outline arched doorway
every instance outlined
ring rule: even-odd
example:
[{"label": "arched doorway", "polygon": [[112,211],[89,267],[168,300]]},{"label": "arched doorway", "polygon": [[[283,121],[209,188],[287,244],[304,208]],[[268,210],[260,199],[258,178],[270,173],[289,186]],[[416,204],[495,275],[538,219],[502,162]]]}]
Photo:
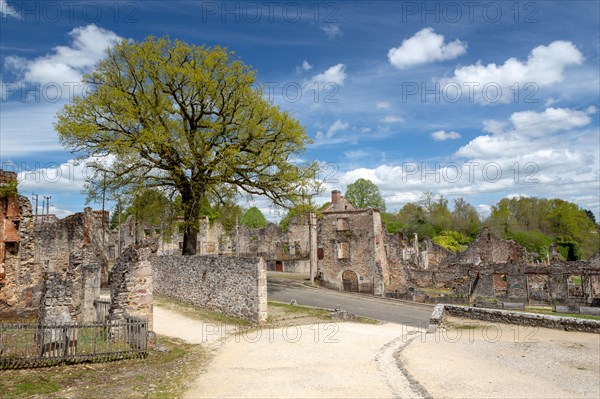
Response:
[{"label": "arched doorway", "polygon": [[282,272],[283,270],[283,265],[282,261],[276,261],[275,264],[275,271],[277,271]]},{"label": "arched doorway", "polygon": [[343,287],[344,291],[357,292],[358,292],[358,279],[357,275],[354,271],[350,270],[345,270],[342,275]]}]

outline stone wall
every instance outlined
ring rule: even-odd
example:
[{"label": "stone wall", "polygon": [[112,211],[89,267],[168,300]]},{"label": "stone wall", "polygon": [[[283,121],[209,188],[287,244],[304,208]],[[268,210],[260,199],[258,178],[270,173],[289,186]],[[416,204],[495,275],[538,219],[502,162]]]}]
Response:
[{"label": "stone wall", "polygon": [[46,219],[35,224],[35,261],[45,265],[45,270],[52,272],[65,272],[68,266],[70,254],[78,250],[85,245],[92,245],[100,261],[103,285],[108,283],[108,270],[109,260],[113,258],[114,251],[108,224],[108,215],[104,213],[104,224],[102,212],[94,211],[90,208],[86,208],[83,212],[72,215],[62,219]]},{"label": "stone wall", "polygon": [[194,256],[158,256],[151,258],[152,265],[155,275],[155,292],[193,305],[206,308],[249,320],[258,322],[266,320],[267,314],[267,295],[266,266],[263,258],[240,258],[206,255],[196,255]]},{"label": "stone wall", "polygon": [[451,305],[440,304],[435,307],[430,320],[430,331],[434,331],[437,326],[443,322],[445,316],[449,315],[457,317],[486,321],[496,323],[503,323],[565,330],[570,331],[576,331],[592,333],[600,333],[600,321],[550,315],[545,315],[494,309],[488,309]]},{"label": "stone wall", "polygon": [[[0,198],[0,313],[9,314],[24,314],[36,311],[40,300],[43,267],[34,261],[34,225],[31,205],[27,197],[16,195],[5,198]],[[0,176],[7,181],[9,176],[16,181],[16,176],[8,175],[0,170]]]},{"label": "stone wall", "polygon": [[96,322],[94,301],[100,294],[100,264],[92,246],[86,246],[70,255],[66,274],[59,272],[49,272],[45,273],[41,288],[41,298],[39,306],[38,317],[40,323],[48,324],[59,323],[76,323]]},{"label": "stone wall", "polygon": [[152,332],[153,326],[153,301],[154,277],[153,268],[150,260],[153,256],[156,250],[155,248],[132,245],[123,251],[122,255],[117,260],[112,270],[110,286],[111,292],[111,303],[109,311],[109,318],[112,322],[122,320],[129,316],[145,319],[148,321],[148,330]]},{"label": "stone wall", "polygon": [[378,295],[383,294],[382,289],[384,281],[384,275],[383,268],[387,269],[381,223],[377,223],[379,215],[379,211],[372,209],[337,211],[324,212],[318,228],[318,247],[323,256],[319,261],[319,277],[325,286],[334,289],[374,293]]},{"label": "stone wall", "polygon": [[[435,244],[427,242],[425,250],[421,252],[419,258],[403,259],[397,254],[398,248],[394,249],[394,242],[387,244],[390,267],[405,271],[407,287],[393,287],[400,296],[407,293],[407,289],[412,288],[412,292],[429,292],[433,290],[444,292],[448,295],[474,301],[478,298],[494,298],[536,304],[590,304],[600,299],[600,252],[587,261],[568,262],[551,259],[550,264],[537,262],[522,248],[516,242],[495,237],[485,228],[465,251],[456,254],[437,248]],[[426,255],[430,261],[424,262],[419,259]]]}]

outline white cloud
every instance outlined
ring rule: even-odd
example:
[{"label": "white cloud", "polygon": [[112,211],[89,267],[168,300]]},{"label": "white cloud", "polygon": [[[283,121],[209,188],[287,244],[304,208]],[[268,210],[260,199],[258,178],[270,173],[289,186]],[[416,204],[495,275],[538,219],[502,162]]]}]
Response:
[{"label": "white cloud", "polygon": [[345,130],[350,126],[347,122],[344,122],[339,119],[338,119],[331,125],[325,133],[318,131],[316,137],[318,140],[323,139],[330,139],[334,137],[337,132]]},{"label": "white cloud", "polygon": [[306,60],[303,60],[302,64],[300,66],[296,66],[296,73],[299,74],[310,70],[314,67]]},{"label": "white cloud", "polygon": [[401,117],[396,115],[386,115],[382,120],[382,122],[387,123],[399,123],[404,121],[405,120]]},{"label": "white cloud", "polygon": [[491,206],[486,204],[481,204],[476,206],[476,209],[481,218],[484,219],[490,216],[491,214]]},{"label": "white cloud", "polygon": [[595,108],[588,108],[585,112],[564,108],[547,108],[544,112],[527,111],[512,113],[510,120],[516,131],[532,136],[545,135],[564,130],[582,127],[588,125],[591,121],[588,113],[595,113]]},{"label": "white cloud", "polygon": [[460,138],[461,136],[458,132],[452,131],[448,132],[441,130],[440,131],[436,131],[431,134],[432,138],[436,141],[442,141],[456,139]]},{"label": "white cloud", "polygon": [[111,31],[90,24],[84,27],[78,27],[69,32],[72,43],[68,46],[55,46],[50,54],[30,60],[24,58],[12,56],[7,57],[5,61],[5,67],[26,82],[43,84],[50,83],[80,82],[83,75],[105,55],[105,51],[121,39],[118,35]]},{"label": "white cloud", "polygon": [[381,110],[385,110],[389,109],[391,105],[389,102],[385,101],[378,101],[376,104],[376,109]]},{"label": "white cloud", "polygon": [[453,77],[449,79],[441,79],[442,84],[456,83],[465,90],[472,90],[477,101],[484,103],[493,103],[500,102],[507,103],[515,99],[515,93],[522,97],[529,95],[540,88],[551,86],[564,80],[563,70],[568,66],[582,64],[584,58],[582,54],[573,43],[566,41],[554,41],[547,46],[541,45],[533,49],[528,57],[527,61],[521,61],[515,58],[510,58],[500,65],[494,63],[483,65],[480,60],[476,64],[456,68]]},{"label": "white cloud", "polygon": [[345,157],[349,159],[354,160],[364,158],[372,154],[367,151],[363,150],[358,149],[360,150],[353,150],[344,152]]},{"label": "white cloud", "polygon": [[346,68],[346,65],[339,63],[329,68],[322,73],[315,75],[310,81],[310,83],[318,83],[322,87],[328,84],[333,84],[337,85],[342,86],[347,76],[345,72]]},{"label": "white cloud", "polygon": [[436,34],[432,28],[424,28],[413,36],[404,40],[400,46],[389,50],[388,55],[389,62],[395,67],[402,70],[416,66],[433,62],[453,59],[465,53],[467,48],[467,44],[457,39],[448,43],[444,43],[444,36],[440,34]]},{"label": "white cloud", "polygon": [[343,34],[338,24],[328,24],[320,27],[320,29],[329,37],[327,38],[333,39],[338,36],[342,36]]},{"label": "white cloud", "polygon": [[0,0],[0,15],[3,15],[12,17],[17,18],[21,18],[21,16],[19,12],[7,3],[7,0]]}]

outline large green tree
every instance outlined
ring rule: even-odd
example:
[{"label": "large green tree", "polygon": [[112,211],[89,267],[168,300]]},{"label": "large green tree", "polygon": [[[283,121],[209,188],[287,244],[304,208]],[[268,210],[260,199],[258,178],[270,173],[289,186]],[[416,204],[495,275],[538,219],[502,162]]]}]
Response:
[{"label": "large green tree", "polygon": [[344,197],[351,202],[354,207],[359,208],[374,208],[378,209],[382,212],[385,212],[386,208],[385,203],[382,197],[379,189],[374,183],[366,179],[360,178],[354,182],[348,185]]},{"label": "large green tree", "polygon": [[241,224],[246,226],[250,228],[262,228],[266,227],[268,223],[267,220],[261,211],[256,207],[251,207],[244,213],[241,220]]},{"label": "large green tree", "polygon": [[92,167],[102,172],[109,184],[105,189],[127,186],[161,187],[177,191],[181,194],[184,219],[183,253],[187,255],[196,253],[198,225],[201,208],[207,197],[221,197],[223,193],[242,191],[268,197],[276,204],[285,206],[295,200],[296,192],[314,177],[314,166],[299,167],[288,160],[301,153],[310,140],[297,120],[268,101],[255,86],[255,72],[225,48],[197,46],[165,38],[149,38],[142,42],[134,43],[123,41],[108,51],[106,56],[84,80],[90,89],[85,96],[76,98],[59,112],[55,125],[62,145],[83,157],[108,157],[109,162],[92,163]]}]

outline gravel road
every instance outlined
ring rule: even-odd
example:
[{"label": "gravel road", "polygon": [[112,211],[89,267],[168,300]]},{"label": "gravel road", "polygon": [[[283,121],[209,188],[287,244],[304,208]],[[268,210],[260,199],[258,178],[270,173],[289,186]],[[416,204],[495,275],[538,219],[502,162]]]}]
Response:
[{"label": "gravel road", "polygon": [[600,398],[600,335],[523,327],[452,319],[449,329],[438,329],[437,334],[427,334],[414,327],[391,323],[376,325],[352,323],[318,324],[271,329],[235,334],[233,327],[190,319],[176,312],[155,306],[154,323],[156,333],[180,338],[192,343],[204,344],[213,351],[213,361],[189,385],[185,398],[272,397],[293,398],[389,398],[393,397],[412,398],[432,397],[438,398]]},{"label": "gravel road", "polygon": [[395,364],[394,353],[406,342],[403,338],[403,326],[391,323],[379,325],[352,323],[323,323],[301,326],[293,326],[236,334],[220,334],[233,331],[232,327],[203,322],[186,317],[176,312],[154,306],[154,329],[159,334],[180,338],[192,343],[205,343],[213,350],[214,358],[206,371],[197,376],[185,398],[224,398],[231,397],[266,398],[275,397],[298,398],[371,398],[419,397]]},{"label": "gravel road", "polygon": [[[410,342],[400,354],[399,359],[404,368],[435,398],[600,398],[600,335],[512,325],[486,323],[468,320],[450,319],[455,323],[464,325],[462,329],[453,328],[446,331],[440,330],[435,334],[422,335]],[[464,329],[467,324],[477,328]]]}]

